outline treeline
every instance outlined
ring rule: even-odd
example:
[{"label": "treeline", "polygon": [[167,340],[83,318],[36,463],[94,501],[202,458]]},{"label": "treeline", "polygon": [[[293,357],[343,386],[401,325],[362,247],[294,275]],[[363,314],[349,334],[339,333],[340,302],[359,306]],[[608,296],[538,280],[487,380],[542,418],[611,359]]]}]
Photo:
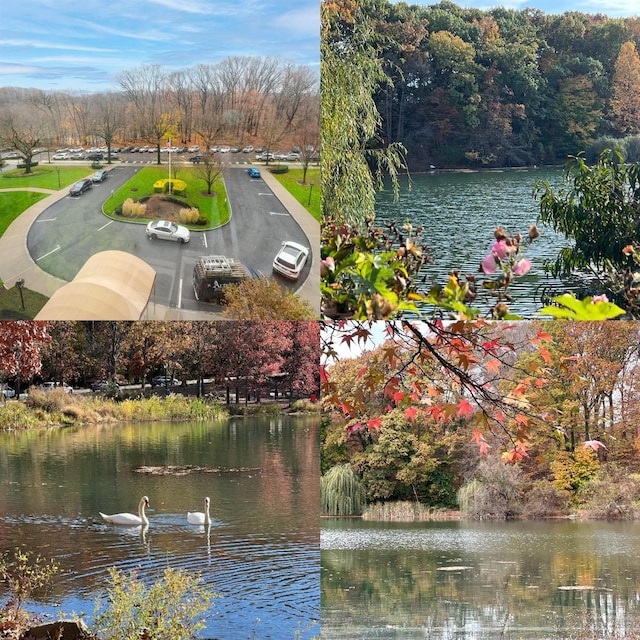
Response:
[{"label": "treeline", "polygon": [[[409,166],[415,170],[456,166],[517,166],[564,162],[567,156],[595,147],[592,156],[611,144],[598,138],[627,138],[640,134],[640,18],[611,18],[574,11],[552,16],[535,9],[513,10],[499,7],[487,11],[461,7],[447,0],[430,6],[372,0],[354,5],[346,0],[339,2],[341,26],[333,31],[334,47],[348,51],[351,45],[364,39],[375,42],[390,83],[380,84],[375,101],[381,116],[380,140],[372,141],[371,146],[400,142],[406,147]],[[638,138],[629,150],[638,160]]]},{"label": "treeline", "polygon": [[[172,73],[159,65],[145,65],[123,71],[110,92],[78,93],[9,87],[0,88],[0,139],[5,146],[12,146],[24,154],[32,147],[56,148],[80,145],[91,146],[104,144],[110,148],[115,141],[143,141],[158,145],[165,137],[171,137],[175,144],[198,143],[209,148],[213,143],[246,144],[258,140],[267,147],[273,147],[285,139],[290,143],[318,146],[318,80],[316,72],[309,67],[269,57],[238,56],[225,59],[216,64],[202,64]],[[26,151],[15,142],[28,142]]]},{"label": "treeline", "polygon": [[231,378],[245,390],[254,393],[267,386],[288,392],[291,397],[305,397],[318,392],[319,329],[317,322],[161,322],[149,321],[127,322],[63,322],[45,323],[21,321],[0,322],[0,382],[8,381],[18,391],[26,386],[47,380],[85,387],[94,380],[113,380],[122,383],[138,381],[148,385],[154,375],[167,375],[181,380],[192,379],[200,381],[199,394],[206,392],[201,380],[212,377],[223,389]]}]

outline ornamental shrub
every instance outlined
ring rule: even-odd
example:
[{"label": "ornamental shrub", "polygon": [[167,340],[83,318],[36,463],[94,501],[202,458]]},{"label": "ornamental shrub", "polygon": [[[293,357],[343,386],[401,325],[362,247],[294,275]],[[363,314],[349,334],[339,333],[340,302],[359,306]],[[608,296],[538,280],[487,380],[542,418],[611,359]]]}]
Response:
[{"label": "ornamental shrub", "polygon": [[195,206],[190,208],[184,208],[180,209],[179,213],[179,217],[180,221],[186,224],[195,224],[199,218],[200,214],[199,210]]},{"label": "ornamental shrub", "polygon": [[171,190],[172,194],[179,195],[184,195],[187,189],[187,185],[185,181],[178,179],[162,179],[155,182],[153,186],[154,192],[159,193],[163,193],[169,191],[169,185],[171,185]]},{"label": "ornamental shrub", "polygon": [[122,212],[123,216],[131,218],[144,217],[146,213],[146,204],[144,203],[137,202],[130,198],[129,198],[122,204]]}]

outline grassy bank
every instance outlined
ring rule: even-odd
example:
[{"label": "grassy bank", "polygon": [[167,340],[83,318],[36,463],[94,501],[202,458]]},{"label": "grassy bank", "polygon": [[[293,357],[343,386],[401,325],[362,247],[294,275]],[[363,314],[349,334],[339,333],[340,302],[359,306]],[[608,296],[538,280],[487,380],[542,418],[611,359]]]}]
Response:
[{"label": "grassy bank", "polygon": [[304,400],[297,400],[289,406],[277,403],[224,405],[218,401],[177,394],[166,398],[157,396],[128,398],[117,400],[95,395],[65,394],[60,388],[47,393],[34,388],[26,401],[10,401],[0,405],[0,430],[16,430],[43,427],[66,426],[112,422],[177,421],[188,420],[221,419],[234,416],[243,417],[259,415],[302,414],[320,413],[319,404]]},{"label": "grassy bank", "polygon": [[47,196],[49,194],[31,191],[20,191],[16,192],[6,192],[0,193],[0,236],[2,236],[13,221],[29,208]]},{"label": "grassy bank", "polygon": [[36,187],[57,190],[70,185],[80,179],[92,174],[96,171],[87,165],[61,166],[44,165],[35,166],[31,174],[25,174],[24,170],[18,169],[5,171],[0,174],[0,189]]},{"label": "grassy bank", "polygon": [[[26,320],[33,319],[42,308],[48,299],[46,296],[25,287],[22,291],[22,298],[19,290],[14,283],[7,283],[8,289],[0,288],[0,321],[5,320]],[[24,309],[22,304],[24,300]]]},{"label": "grassy bank", "polygon": [[303,173],[303,169],[291,169],[286,173],[279,174],[275,172],[273,175],[296,199],[300,204],[306,208],[316,220],[321,221],[320,182],[320,169],[314,168],[308,170],[306,176],[306,183],[302,184]]},{"label": "grassy bank", "polygon": [[228,414],[224,407],[217,403],[197,398],[189,398],[179,395],[162,398],[155,396],[117,401],[99,396],[83,396],[65,393],[61,390],[55,390],[48,393],[33,389],[26,401],[11,401],[0,407],[0,430],[10,430],[57,426],[66,426],[107,422],[128,422],[215,419],[226,418]]}]

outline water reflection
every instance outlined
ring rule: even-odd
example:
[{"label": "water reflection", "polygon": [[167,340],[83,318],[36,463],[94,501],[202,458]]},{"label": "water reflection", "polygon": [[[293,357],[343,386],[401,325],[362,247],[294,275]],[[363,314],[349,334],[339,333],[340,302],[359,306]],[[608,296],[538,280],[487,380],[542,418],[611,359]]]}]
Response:
[{"label": "water reflection", "polygon": [[[24,433],[0,434],[0,539],[5,549],[23,545],[47,557],[56,557],[63,570],[49,603],[35,608],[58,618],[58,611],[92,613],[95,597],[107,583],[107,568],[114,565],[122,570],[135,570],[143,580],[160,579],[167,566],[201,574],[206,585],[223,596],[215,601],[203,637],[236,640],[247,637],[292,639],[300,628],[307,629],[300,637],[309,639],[319,628],[311,622],[319,618],[318,427],[316,419],[275,419],[212,423],[104,425],[83,428]],[[98,512],[120,512],[122,505],[136,505],[141,495],[150,496],[149,527],[128,527],[104,523]],[[211,496],[211,523],[209,527],[189,525],[186,512],[202,506],[203,496]],[[140,466],[158,467],[176,465],[197,469],[184,475],[139,473]]]},{"label": "water reflection", "polygon": [[435,639],[456,638],[518,638],[539,640],[564,637],[582,626],[587,615],[596,627],[609,633],[637,622],[640,582],[640,545],[635,524],[611,523],[431,523],[416,525],[382,525],[374,523],[327,521],[322,529],[322,639],[427,637]]}]

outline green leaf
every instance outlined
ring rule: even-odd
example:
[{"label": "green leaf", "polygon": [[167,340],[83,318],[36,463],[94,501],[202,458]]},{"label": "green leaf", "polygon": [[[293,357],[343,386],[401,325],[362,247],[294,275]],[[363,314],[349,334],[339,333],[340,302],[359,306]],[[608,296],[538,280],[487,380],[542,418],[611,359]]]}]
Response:
[{"label": "green leaf", "polygon": [[559,306],[552,305],[544,307],[537,315],[550,315],[556,318],[560,318],[583,321],[601,321],[618,317],[626,312],[614,303],[601,301],[593,302],[593,297],[588,297],[582,300],[578,300],[573,294],[564,294],[552,299]]}]

